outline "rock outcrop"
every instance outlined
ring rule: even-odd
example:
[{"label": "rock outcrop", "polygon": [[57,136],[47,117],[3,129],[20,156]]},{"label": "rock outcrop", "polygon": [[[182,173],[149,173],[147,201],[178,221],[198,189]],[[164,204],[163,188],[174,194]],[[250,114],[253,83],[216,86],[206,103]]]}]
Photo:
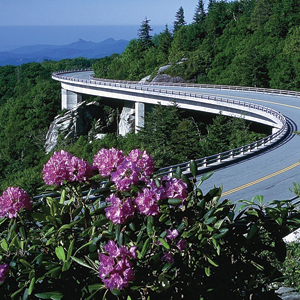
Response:
[{"label": "rock outcrop", "polygon": [[154,82],[161,82],[178,83],[184,83],[185,81],[181,77],[177,76],[173,77],[169,75],[165,74],[159,74],[151,81]]},{"label": "rock outcrop", "polygon": [[91,139],[99,137],[98,133],[104,133],[111,126],[115,123],[113,110],[110,112],[104,109],[103,105],[96,101],[90,103],[82,102],[70,110],[66,112],[63,116],[57,116],[51,124],[47,133],[46,137],[45,150],[48,154],[56,145],[58,141],[58,136],[61,135],[63,139],[67,140],[67,139],[71,138],[76,140],[79,136],[84,135],[89,135],[90,140]]},{"label": "rock outcrop", "polygon": [[124,136],[129,132],[134,131],[135,125],[135,110],[134,103],[130,102],[128,104],[124,106],[122,112],[120,116],[119,127],[119,131],[118,133],[123,136]]}]

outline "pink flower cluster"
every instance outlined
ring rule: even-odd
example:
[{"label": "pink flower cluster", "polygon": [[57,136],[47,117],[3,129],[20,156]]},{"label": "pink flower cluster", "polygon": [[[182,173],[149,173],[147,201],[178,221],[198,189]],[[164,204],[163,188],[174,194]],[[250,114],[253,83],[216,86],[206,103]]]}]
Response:
[{"label": "pink flower cluster", "polygon": [[81,182],[85,181],[93,175],[92,168],[87,162],[82,159],[80,159],[63,150],[59,152],[54,152],[53,156],[49,160],[43,167],[43,179],[47,185],[52,185],[54,184],[59,185],[63,185],[65,180],[67,182],[72,182],[76,181]]},{"label": "pink flower cluster", "polygon": [[110,180],[114,182],[117,189],[121,191],[129,191],[132,184],[136,184],[140,181],[148,182],[149,176],[153,174],[154,168],[154,163],[152,157],[147,154],[146,151],[142,151],[138,149],[132,150],[127,157],[120,151],[112,148],[110,149],[102,149],[95,155],[94,159],[93,164],[98,170],[100,175],[104,177],[110,176]]},{"label": "pink flower cluster", "polygon": [[112,172],[116,170],[117,166],[118,166],[124,161],[125,157],[125,156],[122,151],[116,150],[115,148],[107,149],[103,148],[94,156],[93,165],[99,170],[99,174],[103,177],[105,177],[109,176]]},{"label": "pink flower cluster", "polygon": [[8,214],[8,218],[13,218],[17,217],[17,213],[24,207],[31,211],[32,207],[32,203],[31,199],[27,193],[26,191],[17,187],[9,187],[4,191],[2,196],[0,198],[0,217],[3,218]]},{"label": "pink flower cluster", "polygon": [[9,266],[7,264],[4,264],[0,265],[0,282],[3,282],[5,280],[5,276],[8,274],[9,270]]},{"label": "pink flower cluster", "polygon": [[111,291],[115,288],[119,290],[123,289],[123,287],[127,287],[130,281],[132,281],[136,278],[134,276],[134,272],[132,269],[132,264],[129,260],[137,257],[136,248],[135,246],[128,248],[124,246],[119,247],[111,240],[103,247],[107,254],[100,253],[99,256],[100,267],[99,268],[99,276],[102,280],[106,287],[110,289]]},{"label": "pink flower cluster", "polygon": [[132,199],[131,198],[127,198],[124,200],[122,200],[115,196],[115,194],[111,194],[109,198],[106,198],[106,201],[111,203],[110,207],[105,208],[106,213],[106,217],[111,220],[114,224],[122,224],[126,223],[127,220],[133,218],[135,210],[135,209],[132,203]]}]

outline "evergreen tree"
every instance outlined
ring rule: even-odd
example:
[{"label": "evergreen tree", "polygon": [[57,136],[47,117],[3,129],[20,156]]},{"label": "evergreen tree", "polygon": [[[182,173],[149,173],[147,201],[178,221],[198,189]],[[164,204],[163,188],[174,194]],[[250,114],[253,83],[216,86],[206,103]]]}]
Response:
[{"label": "evergreen tree", "polygon": [[168,28],[168,26],[166,23],[165,30],[160,34],[160,38],[158,48],[161,51],[165,54],[168,54],[170,46],[171,46],[172,40],[172,36]]},{"label": "evergreen tree", "polygon": [[144,21],[142,23],[138,33],[139,39],[139,40],[145,48],[146,49],[151,48],[149,47],[153,46],[152,37],[149,32],[153,30],[149,24],[150,20],[146,17]]},{"label": "evergreen tree", "polygon": [[203,0],[199,0],[198,4],[196,8],[195,13],[193,17],[193,22],[197,24],[199,24],[204,20],[205,16],[204,5]]},{"label": "evergreen tree", "polygon": [[176,19],[174,23],[174,32],[178,31],[182,26],[186,25],[186,24],[184,16],[184,11],[182,7],[182,5],[177,12],[175,16]]},{"label": "evergreen tree", "polygon": [[216,0],[209,0],[208,7],[208,11],[213,7],[216,2]]}]

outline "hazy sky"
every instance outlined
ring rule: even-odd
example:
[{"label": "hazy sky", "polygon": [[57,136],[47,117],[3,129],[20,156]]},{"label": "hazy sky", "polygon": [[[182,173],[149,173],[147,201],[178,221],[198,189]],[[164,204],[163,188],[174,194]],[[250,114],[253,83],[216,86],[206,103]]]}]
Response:
[{"label": "hazy sky", "polygon": [[187,23],[191,23],[192,19],[198,0],[0,0],[0,26],[24,26],[47,25],[133,25],[140,24],[146,17],[151,20],[150,25],[163,25],[167,23],[171,29],[172,28],[176,13],[182,5]]}]

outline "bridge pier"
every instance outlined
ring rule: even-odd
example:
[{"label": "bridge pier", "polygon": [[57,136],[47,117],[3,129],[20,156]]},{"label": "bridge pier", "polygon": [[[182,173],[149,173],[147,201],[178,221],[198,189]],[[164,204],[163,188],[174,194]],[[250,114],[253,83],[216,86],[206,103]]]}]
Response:
[{"label": "bridge pier", "polygon": [[61,91],[61,109],[71,109],[75,106],[82,101],[82,96],[79,94],[62,88]]},{"label": "bridge pier", "polygon": [[135,133],[137,133],[139,129],[139,128],[144,127],[145,108],[145,104],[140,102],[135,102]]}]

